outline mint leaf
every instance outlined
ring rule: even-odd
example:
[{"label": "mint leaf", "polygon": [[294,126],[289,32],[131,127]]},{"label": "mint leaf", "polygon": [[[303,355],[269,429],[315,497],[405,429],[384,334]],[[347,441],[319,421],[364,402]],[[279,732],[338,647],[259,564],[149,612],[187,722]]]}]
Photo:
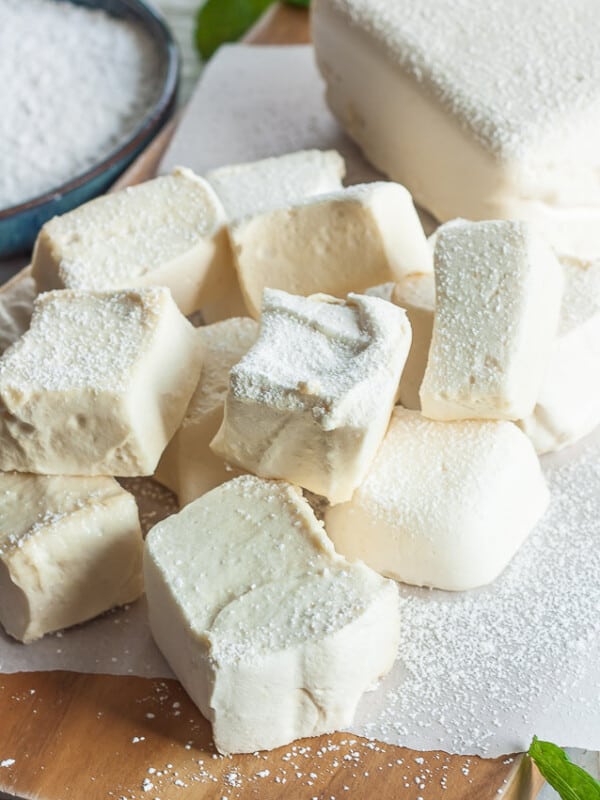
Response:
[{"label": "mint leaf", "polygon": [[[196,18],[195,41],[197,49],[204,60],[208,60],[223,43],[239,40],[275,0],[207,0],[199,10]],[[310,0],[287,0],[288,4],[304,7],[310,6]]]},{"label": "mint leaf", "polygon": [[541,741],[535,735],[527,753],[536,764],[540,772],[547,781],[559,794],[562,800],[600,800],[600,783],[584,770],[570,761],[564,751],[559,747],[549,742]]},{"label": "mint leaf", "polygon": [[199,9],[196,19],[195,43],[203,59],[209,59],[220,45],[226,42],[236,41],[253,25],[271,4],[274,0],[209,0]]}]

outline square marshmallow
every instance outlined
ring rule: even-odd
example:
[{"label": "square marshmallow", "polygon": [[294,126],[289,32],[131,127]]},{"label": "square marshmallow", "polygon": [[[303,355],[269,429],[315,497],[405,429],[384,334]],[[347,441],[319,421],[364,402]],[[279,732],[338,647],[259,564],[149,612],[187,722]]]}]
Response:
[{"label": "square marshmallow", "polygon": [[304,298],[276,290],[265,290],[260,332],[257,342],[232,370],[223,423],[212,444],[212,449],[225,460],[263,477],[283,478],[336,502],[347,500],[363,477],[384,435],[398,391],[399,382],[410,344],[410,327],[403,310],[379,298],[350,294],[346,302],[322,295]]},{"label": "square marshmallow", "polygon": [[61,216],[53,218],[42,227],[33,252],[32,268],[39,290],[68,289],[101,291],[153,286],[168,286],[182,313],[189,314],[220,293],[221,271],[231,268],[231,257],[225,229],[225,213],[212,187],[203,179],[186,169],[178,168],[171,174],[97,198]]},{"label": "square marshmallow", "polygon": [[[335,151],[304,150],[251,162],[222,167],[207,173],[206,178],[215,191],[223,205],[228,220],[233,223],[248,215],[254,215],[287,206],[291,203],[318,195],[340,190],[345,172],[345,160]],[[241,292],[236,271],[232,261],[228,268],[221,270],[221,291],[218,297],[202,306],[203,321],[209,324],[228,318],[247,315],[246,303]]]},{"label": "square marshmallow", "polygon": [[531,413],[536,402],[557,330],[563,289],[563,277],[560,265],[552,252],[525,223],[500,221],[446,225],[438,234],[434,252],[436,305],[431,346],[426,370],[420,392],[423,415],[440,420],[479,418],[519,420]]},{"label": "square marshmallow", "polygon": [[532,441],[538,453],[555,451],[574,443],[592,431],[600,422],[600,393],[597,388],[600,374],[600,262],[592,263],[564,262],[565,288],[558,334],[553,345],[542,385],[533,413],[518,423]]},{"label": "square marshmallow", "polygon": [[263,288],[275,288],[306,296],[318,292],[344,297],[349,292],[360,292],[375,284],[396,280],[404,274],[417,271],[431,271],[431,256],[423,230],[409,193],[399,184],[381,182],[355,186],[250,217],[230,227],[230,236],[241,289],[250,313],[259,316]]},{"label": "square marshmallow", "polygon": [[360,145],[372,164],[413,192],[416,202],[442,221],[461,216],[471,219],[520,219],[538,223],[559,251],[589,256],[600,252],[600,183],[597,178],[600,118],[600,69],[596,46],[600,35],[600,16],[594,0],[503,0],[497,3],[463,0],[313,0],[312,33],[317,60],[327,85],[327,102],[350,136]]},{"label": "square marshmallow", "polygon": [[144,571],[150,623],[155,640],[187,692],[212,725],[216,748],[223,753],[250,752],[277,747],[298,738],[343,729],[351,723],[360,696],[391,668],[397,653],[399,625],[397,587],[362,564],[350,563],[337,554],[299,489],[283,482],[266,481],[252,476],[241,476],[215,489],[151,529],[145,545]]},{"label": "square marshmallow", "polygon": [[135,499],[112,478],[47,476],[0,472],[0,622],[10,635],[24,642],[29,642],[51,632],[86,621],[112,608],[134,601],[143,591],[142,568],[143,542]]},{"label": "square marshmallow", "polygon": [[180,313],[168,289],[154,288],[135,291],[93,293],[64,290],[42,294],[36,301],[30,328],[0,359],[0,470],[48,474],[140,476],[152,474],[164,448],[181,421],[200,374],[202,354],[194,328]]},{"label": "square marshmallow", "polygon": [[222,204],[229,221],[239,220],[244,217],[287,206],[294,201],[327,193],[342,189],[342,183],[345,173],[345,162],[341,155],[335,151],[305,150],[260,160],[218,168],[206,174],[206,179],[214,189]]},{"label": "square marshmallow", "polygon": [[410,584],[460,591],[490,583],[501,573],[546,509],[550,497],[536,455],[529,439],[513,424],[506,421],[468,421],[440,422],[426,419],[417,412],[396,408],[384,441],[364,480],[349,502],[328,508],[324,525],[337,551],[352,560],[359,559],[383,574]]}]

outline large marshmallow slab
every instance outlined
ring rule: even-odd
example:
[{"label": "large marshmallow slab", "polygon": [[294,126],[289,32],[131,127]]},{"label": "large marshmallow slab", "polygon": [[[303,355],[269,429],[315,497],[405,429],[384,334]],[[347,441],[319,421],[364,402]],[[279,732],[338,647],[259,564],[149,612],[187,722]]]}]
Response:
[{"label": "large marshmallow slab", "polygon": [[416,201],[441,221],[461,216],[471,219],[520,219],[540,222],[563,248],[597,248],[600,244],[600,185],[597,172],[600,155],[596,134],[600,124],[600,68],[596,54],[600,23],[595,4],[584,0],[530,0],[524,17],[522,0],[505,0],[499,5],[470,0],[426,0],[420,4],[404,0],[316,0],[312,9],[312,34],[318,62],[326,82],[328,105],[375,166],[410,189]]},{"label": "large marshmallow slab", "polygon": [[34,279],[28,276],[22,279],[13,281],[0,292],[0,355],[23,334],[29,326],[33,309],[33,303],[38,291]]},{"label": "large marshmallow slab", "polygon": [[177,169],[174,173],[91,201],[64,215],[52,219],[43,226],[35,246],[32,264],[33,273],[40,291],[65,288],[81,290],[108,290],[152,286],[167,286],[184,315],[191,313],[218,294],[221,271],[231,267],[231,256],[224,227],[225,213],[214,191],[208,183],[187,169]]},{"label": "large marshmallow slab", "polygon": [[258,324],[250,318],[232,318],[212,325],[199,328],[197,334],[202,345],[203,363],[199,382],[180,426],[163,453],[154,477],[177,494],[180,506],[184,506],[212,489],[234,477],[238,472],[213,453],[209,446],[223,422],[223,408],[229,385],[230,370],[245,354],[255,341],[258,334]]},{"label": "large marshmallow slab", "polygon": [[384,435],[397,394],[400,377],[410,345],[410,327],[403,311],[390,303],[376,298],[350,294],[346,302],[322,295],[304,298],[276,290],[265,290],[260,334],[257,342],[232,370],[222,426],[212,444],[213,450],[225,460],[263,477],[283,478],[336,502],[348,500],[363,477]]},{"label": "large marshmallow slab", "polygon": [[390,669],[395,658],[399,634],[397,587],[361,564],[350,563],[337,554],[297,487],[244,475],[216,489],[153,528],[146,540],[144,569],[151,627],[155,640],[181,682],[212,726],[216,747],[224,753],[249,752],[277,747],[298,738],[345,728],[350,724],[362,693]]},{"label": "large marshmallow slab", "polygon": [[600,262],[590,263],[566,262],[562,264],[565,274],[565,288],[558,334],[553,346],[544,378],[534,411],[530,416],[519,422],[520,426],[531,439],[538,453],[542,453],[559,450],[575,442],[592,431],[600,422],[600,394],[598,390],[600,371]]},{"label": "large marshmallow slab", "polygon": [[365,479],[350,502],[329,508],[325,516],[325,525],[337,551],[351,559],[360,559],[381,573],[407,583],[450,590],[466,590],[492,582],[503,570],[546,509],[549,497],[536,454],[529,440],[514,424],[504,421],[477,421],[439,422],[426,419],[417,412],[396,408],[386,437]]},{"label": "large marshmallow slab", "polygon": [[410,351],[403,371],[400,384],[399,401],[405,408],[420,410],[419,391],[427,365],[433,328],[435,301],[435,285],[433,273],[408,275],[395,284],[390,300],[405,310],[412,330],[412,339]]},{"label": "large marshmallow slab", "polygon": [[66,475],[151,475],[165,446],[180,423],[199,378],[202,354],[193,327],[179,312],[168,289],[154,288],[128,292],[100,293],[60,291],[43,294],[36,300],[30,328],[0,359],[0,470]]},{"label": "large marshmallow slab", "polygon": [[350,291],[359,292],[376,284],[397,279],[408,272],[431,271],[431,257],[422,228],[409,193],[399,184],[381,182],[356,186],[251,217],[229,228],[240,285],[250,313],[254,316],[259,315],[263,289],[276,288],[302,295],[322,292],[343,297]]},{"label": "large marshmallow slab", "polygon": [[80,623],[112,608],[135,600],[143,591],[142,566],[143,542],[135,499],[109,477],[84,477],[42,476],[0,472],[0,622],[10,635],[24,642],[29,642],[47,633]]},{"label": "large marshmallow slab", "polygon": [[206,174],[206,180],[210,183],[220,200],[230,221],[239,219],[250,214],[255,214],[287,206],[291,202],[305,198],[328,193],[341,189],[345,171],[345,161],[337,151],[305,150],[252,162],[218,168]]},{"label": "large marshmallow slab", "polygon": [[558,325],[563,287],[562,269],[552,252],[524,222],[489,221],[448,226],[439,232],[435,247],[435,273],[436,307],[429,359],[420,392],[423,414],[434,419],[484,418],[517,420],[530,414],[535,406]]}]

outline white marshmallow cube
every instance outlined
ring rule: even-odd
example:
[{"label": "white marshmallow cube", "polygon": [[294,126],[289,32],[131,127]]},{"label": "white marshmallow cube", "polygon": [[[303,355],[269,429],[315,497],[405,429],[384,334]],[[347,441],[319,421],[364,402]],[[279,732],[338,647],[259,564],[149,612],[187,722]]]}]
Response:
[{"label": "white marshmallow cube", "polygon": [[560,265],[552,252],[524,222],[488,221],[446,226],[438,233],[434,254],[436,303],[432,338],[428,362],[420,392],[421,407],[424,415],[434,419],[446,420],[476,418],[517,420],[530,414],[535,406],[557,330],[563,289],[563,275]]},{"label": "white marshmallow cube", "polygon": [[377,298],[351,294],[346,302],[322,295],[304,298],[276,290],[265,290],[260,332],[257,342],[232,370],[223,423],[211,446],[222,459],[263,477],[283,478],[336,502],[347,500],[361,481],[384,435],[397,395],[399,382],[410,344],[410,327],[403,311],[392,304]]},{"label": "white marshmallow cube", "polygon": [[439,422],[424,418],[417,412],[396,408],[384,441],[367,475],[350,502],[331,507],[326,512],[325,525],[337,551],[350,559],[359,559],[383,574],[405,583],[458,591],[470,589],[490,583],[501,573],[545,511],[550,497],[531,441],[514,424],[506,421],[476,421]]},{"label": "white marshmallow cube", "polygon": [[231,269],[231,255],[224,226],[226,218],[222,205],[208,182],[186,169],[178,168],[171,174],[97,198],[64,215],[53,218],[42,227],[34,249],[32,267],[39,291],[64,288],[102,291],[151,286],[167,286],[183,314],[190,314],[221,293],[221,275]]},{"label": "white marshmallow cube", "polygon": [[600,183],[597,176],[599,153],[597,132],[600,126],[600,77],[596,49],[600,33],[600,17],[593,2],[579,2],[574,6],[563,0],[528,0],[525,16],[523,0],[503,0],[499,5],[472,0],[437,0],[425,3],[408,0],[314,0],[311,9],[311,32],[317,60],[326,83],[328,104],[350,136],[360,145],[371,163],[392,179],[407,185],[417,203],[442,221],[461,216],[474,220],[519,219],[541,224],[558,251],[589,256],[600,251]]},{"label": "white marshmallow cube", "polygon": [[574,443],[592,431],[600,422],[600,394],[599,387],[600,365],[600,262],[591,263],[565,262],[563,266],[565,277],[565,291],[562,306],[558,335],[554,343],[537,402],[532,414],[518,423],[532,441],[538,453],[556,451]]},{"label": "white marshmallow cube", "polygon": [[[337,151],[304,150],[279,156],[218,168],[206,174],[206,180],[211,184],[223,205],[228,221],[233,222],[248,216],[287,206],[296,201],[341,189],[345,170],[345,162]],[[244,316],[248,313],[245,301],[241,292],[236,271],[232,261],[228,267],[220,270],[221,291],[218,297],[202,306],[203,318],[208,325],[230,317]]]},{"label": "white marshmallow cube", "polygon": [[93,293],[64,290],[42,294],[35,302],[30,329],[0,357],[0,470],[66,475],[104,475],[131,476],[152,475],[161,454],[180,423],[199,378],[202,356],[193,326],[180,314],[168,289],[152,288],[135,291]]},{"label": "white marshmallow cube", "polygon": [[344,297],[349,292],[360,292],[376,284],[396,280],[405,274],[416,271],[431,271],[431,255],[410,194],[399,184],[381,182],[356,186],[250,217],[230,227],[230,236],[241,289],[251,316],[259,316],[263,288],[275,288],[306,296],[318,292]]},{"label": "white marshmallow cube", "polygon": [[351,723],[360,696],[393,666],[400,635],[397,587],[360,563],[350,563],[335,552],[321,525],[296,486],[243,475],[213,490],[152,529],[146,539],[144,568],[150,623],[155,640],[186,690],[212,726],[216,748],[223,753],[251,752],[277,747],[298,738],[346,728]]},{"label": "white marshmallow cube", "polygon": [[284,207],[297,200],[340,190],[346,169],[344,160],[338,151],[304,150],[257,161],[221,167],[207,173],[205,177],[219,197],[229,221],[238,220],[246,216]]},{"label": "white marshmallow cube", "polygon": [[131,602],[140,596],[143,590],[142,567],[143,542],[135,499],[112,478],[45,476],[0,472],[0,622],[10,635],[23,642],[30,642],[48,633],[86,621],[114,607]]}]

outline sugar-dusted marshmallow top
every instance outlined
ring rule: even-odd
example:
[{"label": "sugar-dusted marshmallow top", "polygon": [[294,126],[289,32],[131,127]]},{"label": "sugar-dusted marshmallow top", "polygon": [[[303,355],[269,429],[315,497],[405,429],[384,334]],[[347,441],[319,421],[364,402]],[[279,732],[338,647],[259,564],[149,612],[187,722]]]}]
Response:
[{"label": "sugar-dusted marshmallow top", "polygon": [[56,291],[42,294],[36,299],[30,329],[0,358],[0,387],[6,385],[22,391],[37,389],[56,391],[78,388],[118,391],[123,389],[143,354],[152,344],[163,313],[172,302],[168,289],[151,288],[128,292],[91,293],[74,291]]},{"label": "sugar-dusted marshmallow top", "polygon": [[260,332],[257,342],[232,370],[223,423],[211,445],[212,450],[227,461],[264,477],[283,478],[336,502],[347,499],[360,481],[384,435],[397,394],[400,378],[410,344],[410,327],[402,310],[380,298],[350,294],[346,302],[324,295],[303,298],[277,290],[265,290]]},{"label": "sugar-dusted marshmallow top", "polygon": [[376,570],[404,582],[452,590],[465,590],[491,582],[505,567],[546,508],[549,496],[536,455],[528,439],[511,422],[469,420],[438,422],[398,407],[394,411],[386,436],[364,480],[349,502],[331,507],[326,511],[325,524],[337,550],[348,558],[361,559]]},{"label": "sugar-dusted marshmallow top", "polygon": [[322,294],[306,298],[267,288],[264,293],[259,340],[231,371],[231,394],[238,398],[254,399],[280,409],[311,409],[311,413],[326,429],[341,424],[362,423],[389,380],[401,338],[406,338],[408,327],[404,314],[390,304],[377,298],[351,294],[346,302]]},{"label": "sugar-dusted marshmallow top", "polygon": [[41,289],[62,288],[97,290],[127,288],[148,279],[152,272],[187,254],[191,249],[209,239],[222,227],[225,221],[224,211],[212,187],[203,179],[186,169],[178,168],[171,174],[97,198],[64,215],[53,218],[42,227],[33,257],[33,272]]},{"label": "sugar-dusted marshmallow top", "polygon": [[410,75],[423,91],[432,93],[448,112],[457,117],[484,146],[504,157],[522,157],[524,152],[530,153],[543,142],[580,138],[581,125],[600,120],[600,67],[597,56],[597,41],[600,34],[600,18],[594,0],[530,0],[525,4],[520,0],[493,0],[483,3],[478,0],[426,0],[416,3],[405,0],[327,0],[317,5],[329,5],[348,17],[354,25],[373,35],[388,57]]}]

